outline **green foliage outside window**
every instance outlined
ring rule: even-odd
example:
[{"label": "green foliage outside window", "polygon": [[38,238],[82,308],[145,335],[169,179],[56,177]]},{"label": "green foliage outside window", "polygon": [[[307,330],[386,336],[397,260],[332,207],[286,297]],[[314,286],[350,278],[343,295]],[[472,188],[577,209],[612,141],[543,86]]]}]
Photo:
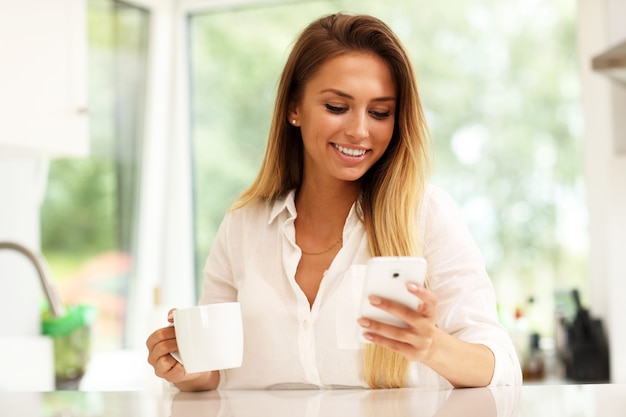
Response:
[{"label": "green foliage outside window", "polygon": [[45,198],[41,207],[41,245],[64,304],[94,304],[97,308],[97,321],[94,327],[94,349],[124,347],[124,328],[126,316],[126,297],[132,274],[137,212],[140,158],[141,154],[148,37],[148,12],[114,0],[88,0],[88,84],[90,127],[90,153],[87,158],[73,159],[56,159],[51,162]]}]

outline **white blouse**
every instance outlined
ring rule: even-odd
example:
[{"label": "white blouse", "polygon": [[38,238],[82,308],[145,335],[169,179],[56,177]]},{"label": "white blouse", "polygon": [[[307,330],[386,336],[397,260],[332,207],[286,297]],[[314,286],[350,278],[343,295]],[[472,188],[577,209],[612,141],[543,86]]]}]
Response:
[{"label": "white blouse", "polygon": [[[295,193],[291,192],[285,199],[269,204],[255,203],[227,213],[218,232],[204,269],[205,278],[200,304],[236,301],[241,303],[244,334],[244,356],[241,368],[220,371],[220,389],[324,388],[345,387],[366,387],[362,368],[364,347],[357,322],[365,265],[370,256],[365,230],[353,207],[347,218],[343,232],[343,245],[324,276],[312,307],[295,280],[295,273],[302,253],[296,243],[294,221],[297,215],[294,200]],[[493,286],[486,272],[482,256],[467,228],[456,204],[444,190],[430,184],[426,191],[420,217],[420,230],[422,234],[430,288],[437,296],[437,326],[462,340],[486,345],[495,355],[495,368],[491,385],[521,385],[521,370],[511,339],[498,320]],[[409,378],[410,386],[450,388],[452,384],[420,362],[411,362]]]}]

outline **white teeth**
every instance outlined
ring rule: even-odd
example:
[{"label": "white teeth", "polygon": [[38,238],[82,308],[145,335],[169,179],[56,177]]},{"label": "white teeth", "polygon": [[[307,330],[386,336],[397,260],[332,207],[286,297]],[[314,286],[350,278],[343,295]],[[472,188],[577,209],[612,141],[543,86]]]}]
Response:
[{"label": "white teeth", "polygon": [[359,157],[365,154],[367,150],[361,149],[353,149],[347,148],[337,144],[334,144],[335,148],[339,150],[342,153],[349,156],[354,157]]}]

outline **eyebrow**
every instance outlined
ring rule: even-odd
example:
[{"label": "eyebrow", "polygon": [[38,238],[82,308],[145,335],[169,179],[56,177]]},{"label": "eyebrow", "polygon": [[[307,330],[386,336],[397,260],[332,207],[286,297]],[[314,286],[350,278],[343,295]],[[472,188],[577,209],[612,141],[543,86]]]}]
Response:
[{"label": "eyebrow", "polygon": [[[338,96],[354,100],[354,97],[342,91],[336,89],[330,88],[329,89],[325,89],[320,91],[320,93],[332,93]],[[371,101],[377,102],[396,101],[396,97],[392,96],[386,96],[382,97],[375,98]]]}]

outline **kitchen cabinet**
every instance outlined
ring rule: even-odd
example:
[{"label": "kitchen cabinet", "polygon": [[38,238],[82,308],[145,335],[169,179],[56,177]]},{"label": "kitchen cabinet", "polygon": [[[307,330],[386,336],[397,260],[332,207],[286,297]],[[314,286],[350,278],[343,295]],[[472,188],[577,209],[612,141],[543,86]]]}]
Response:
[{"label": "kitchen cabinet", "polygon": [[601,54],[594,57],[592,61],[592,66],[594,70],[605,74],[616,81],[626,86],[626,39],[624,41],[614,46]]},{"label": "kitchen cabinet", "polygon": [[88,154],[87,69],[87,29],[86,0],[20,0],[16,1],[1,1],[0,6],[0,140],[0,156],[24,153],[47,157],[64,156],[79,157]]}]

